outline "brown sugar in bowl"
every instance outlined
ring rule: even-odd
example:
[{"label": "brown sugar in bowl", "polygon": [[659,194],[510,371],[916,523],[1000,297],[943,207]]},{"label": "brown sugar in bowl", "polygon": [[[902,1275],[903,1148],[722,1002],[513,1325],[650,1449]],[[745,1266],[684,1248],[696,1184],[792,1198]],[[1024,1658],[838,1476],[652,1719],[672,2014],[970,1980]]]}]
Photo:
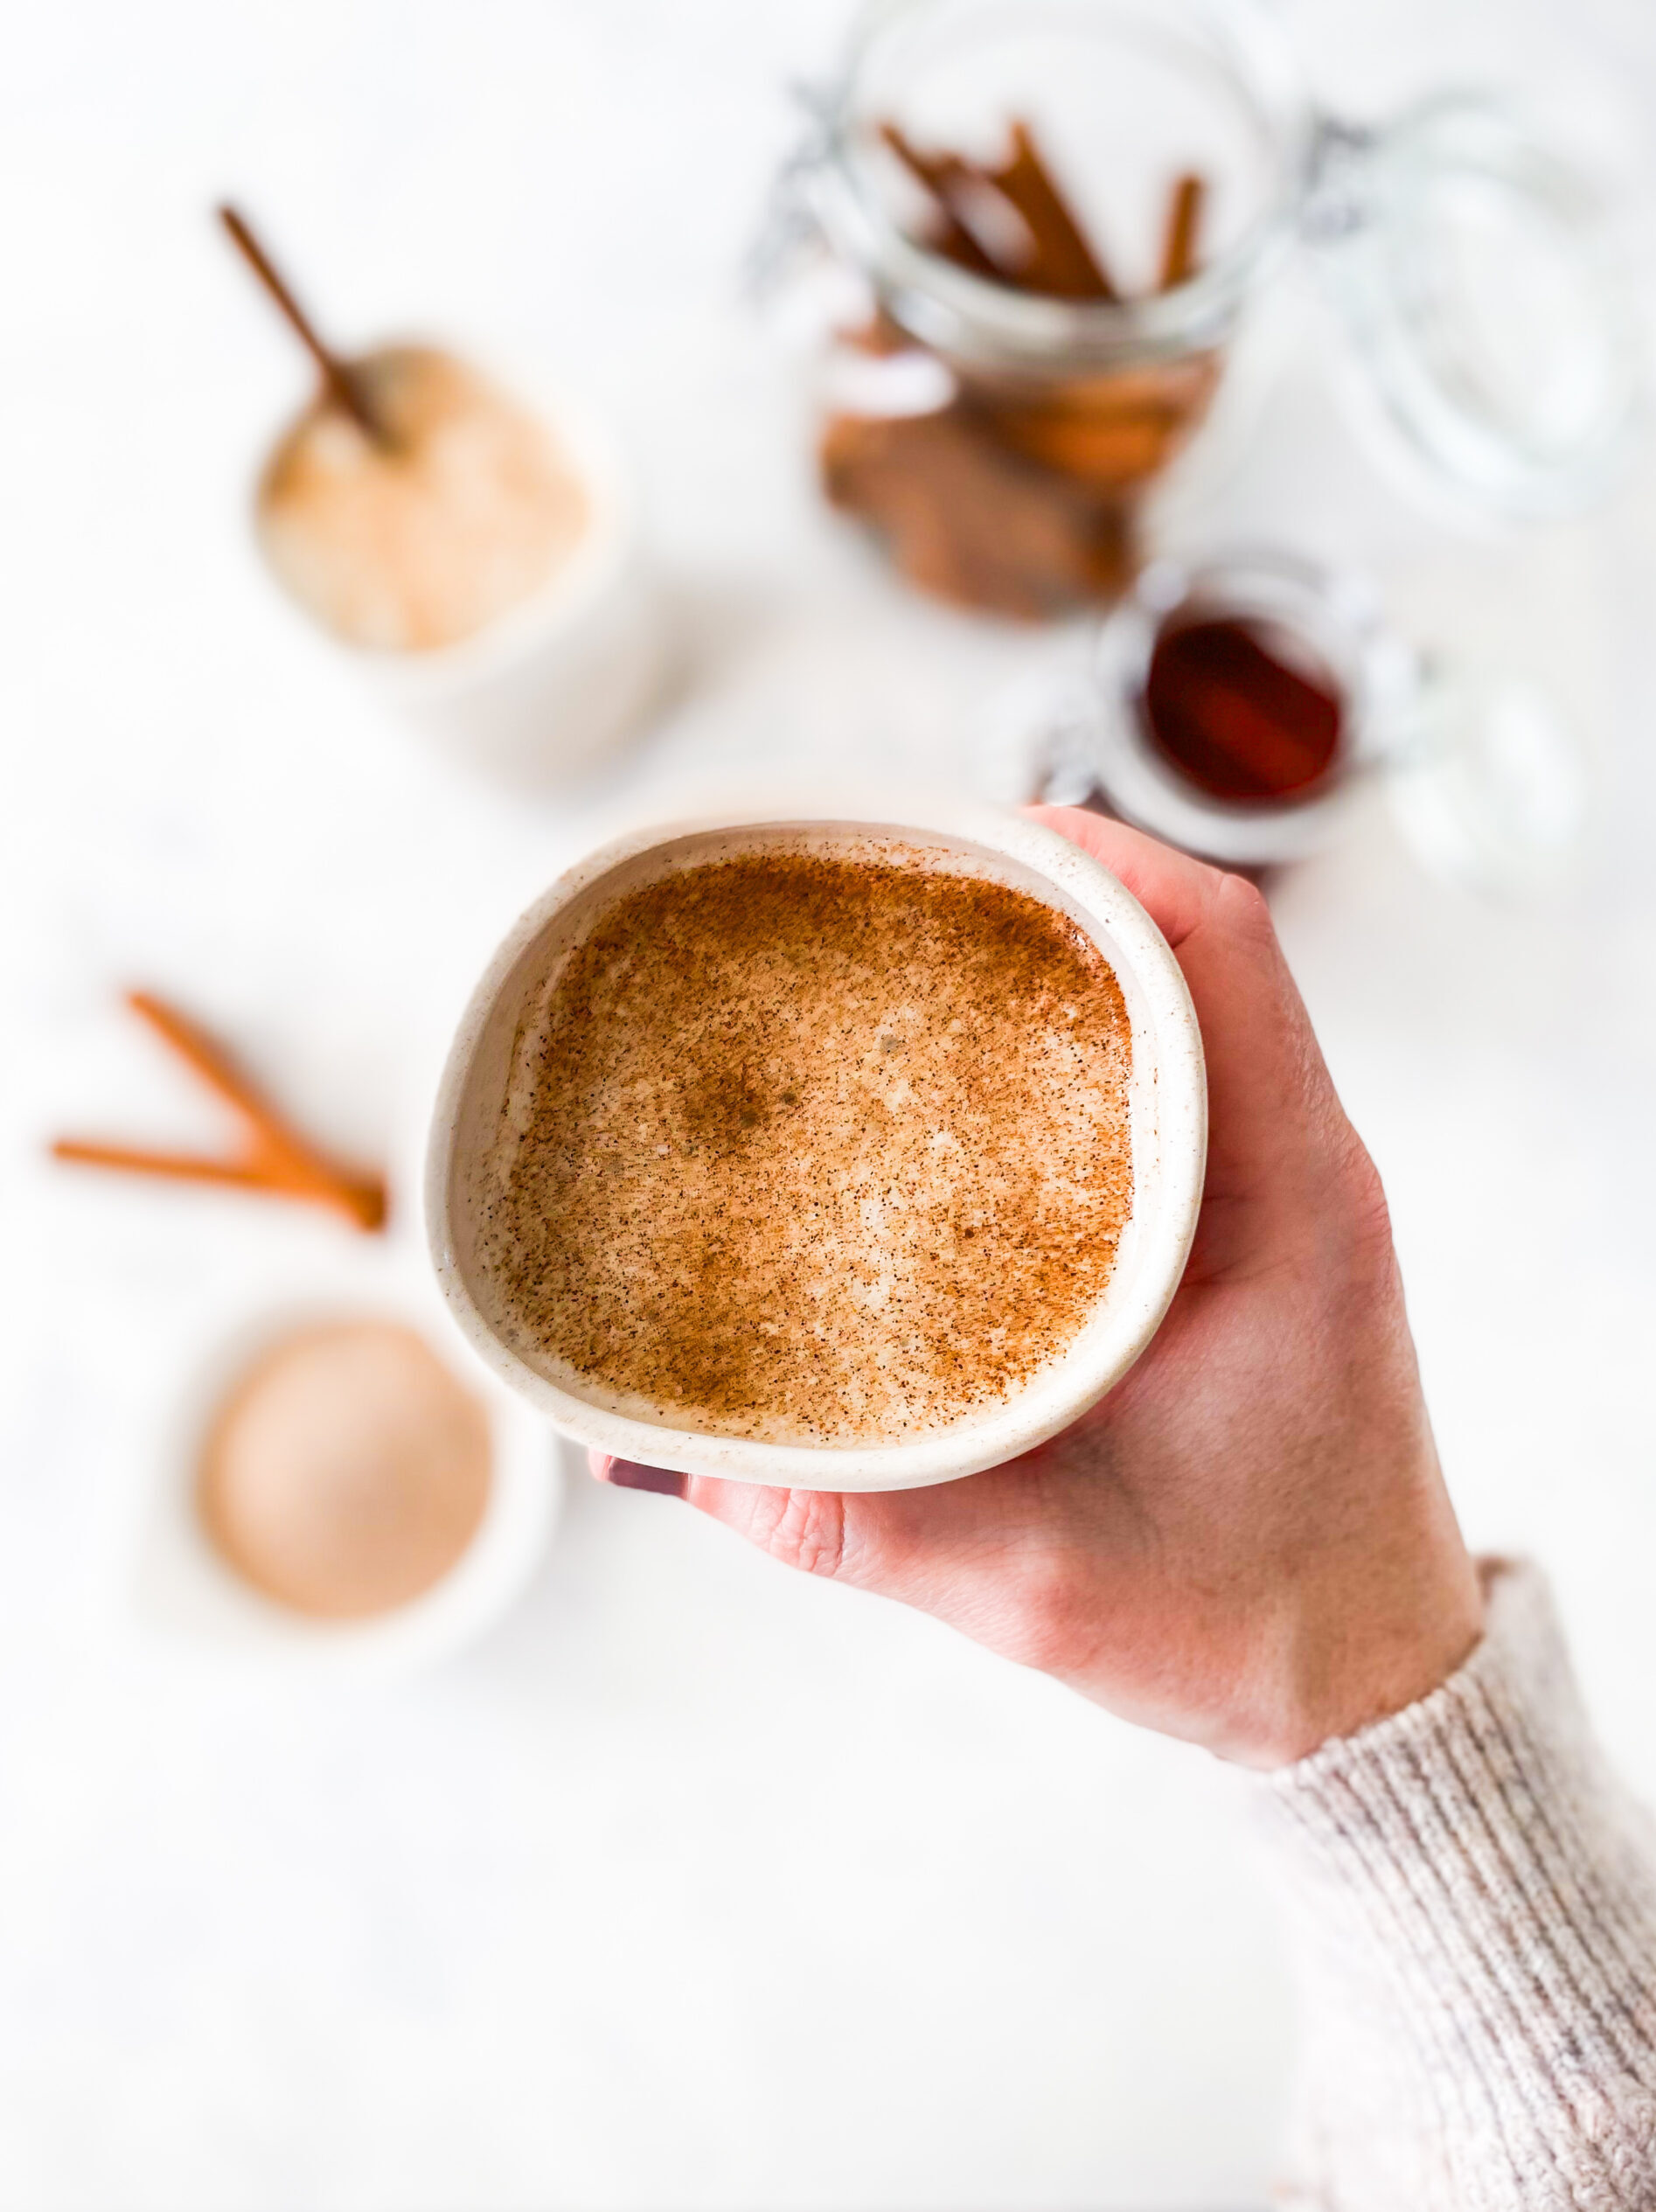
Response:
[{"label": "brown sugar in bowl", "polygon": [[[401,1678],[444,1660],[487,1633],[524,1596],[553,1534],[568,1464],[542,1420],[468,1356],[436,1302],[400,1254],[350,1251],[313,1268],[261,1280],[226,1312],[221,1309],[184,1375],[156,1406],[153,1422],[134,1457],[117,1580],[110,1593],[129,1627],[150,1645],[237,1677],[350,1687]],[[418,1541],[388,1548],[376,1584],[354,1583],[357,1610],[338,1610],[350,1591],[336,1580],[322,1582],[313,1551],[306,1578],[287,1587],[261,1587],[233,1552],[256,1534],[267,1569],[273,1566],[267,1527],[211,1527],[203,1480],[224,1440],[226,1415],[249,1412],[248,1384],[276,1377],[286,1349],[362,1328],[397,1343],[410,1337],[459,1399],[483,1418],[488,1452],[481,1511],[456,1556],[451,1520],[415,1513]],[[359,1610],[371,1594],[379,1610]]]},{"label": "brown sugar in bowl", "polygon": [[254,1358],[219,1408],[203,1450],[196,1499],[205,1530],[222,1558],[260,1593],[299,1613],[330,1621],[368,1618],[411,1603],[455,1568],[476,1536],[488,1503],[493,1454],[486,1411],[414,1328],[399,1320],[365,1317],[310,1324],[277,1339]]}]

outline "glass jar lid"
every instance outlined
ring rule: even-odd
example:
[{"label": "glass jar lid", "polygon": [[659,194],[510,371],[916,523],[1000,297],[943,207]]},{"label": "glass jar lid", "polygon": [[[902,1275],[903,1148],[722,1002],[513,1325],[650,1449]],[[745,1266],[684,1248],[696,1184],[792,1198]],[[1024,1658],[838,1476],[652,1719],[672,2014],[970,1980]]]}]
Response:
[{"label": "glass jar lid", "polygon": [[1305,223],[1327,282],[1351,332],[1360,371],[1393,428],[1437,478],[1489,509],[1517,516],[1563,512],[1588,502],[1604,485],[1634,422],[1642,379],[1642,335],[1603,202],[1587,177],[1540,143],[1513,112],[1489,100],[1458,96],[1428,101],[1375,134],[1328,124]]},{"label": "glass jar lid", "polygon": [[1543,689],[1521,674],[1447,666],[1424,668],[1414,711],[1396,735],[1384,779],[1387,799],[1405,842],[1421,865],[1436,876],[1504,902],[1548,892],[1568,882],[1577,863],[1589,811],[1584,754],[1574,729]]}]

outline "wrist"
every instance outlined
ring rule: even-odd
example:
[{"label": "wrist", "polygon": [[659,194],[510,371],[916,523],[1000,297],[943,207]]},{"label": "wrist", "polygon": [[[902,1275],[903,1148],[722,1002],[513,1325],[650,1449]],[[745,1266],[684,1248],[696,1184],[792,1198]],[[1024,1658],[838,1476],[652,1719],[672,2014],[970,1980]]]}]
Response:
[{"label": "wrist", "polygon": [[1345,1738],[1412,1706],[1438,1688],[1465,1663],[1485,1632],[1485,1597],[1475,1565],[1458,1539],[1453,1552],[1436,1562],[1430,1576],[1414,1574],[1376,1588],[1369,1576],[1342,1601],[1336,1591],[1291,1624],[1277,1694],[1222,1752],[1240,1763],[1263,1770],[1291,1766],[1332,1741]]}]

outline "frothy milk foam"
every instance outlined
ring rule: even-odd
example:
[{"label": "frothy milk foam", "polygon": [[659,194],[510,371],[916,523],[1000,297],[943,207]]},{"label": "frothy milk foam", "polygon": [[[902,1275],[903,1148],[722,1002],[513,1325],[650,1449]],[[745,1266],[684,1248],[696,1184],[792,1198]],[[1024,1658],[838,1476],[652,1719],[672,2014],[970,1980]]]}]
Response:
[{"label": "frothy milk foam", "polygon": [[1072,1345],[1106,1294],[1132,1203],[1130,1017],[1110,963],[1077,923],[1028,893],[876,834],[792,841],[783,833],[758,848],[671,866],[610,899],[526,994],[496,1125],[469,1167],[473,1291],[505,1340],[536,1370],[616,1412],[705,1432],[831,1448],[904,1442],[998,1409]]}]

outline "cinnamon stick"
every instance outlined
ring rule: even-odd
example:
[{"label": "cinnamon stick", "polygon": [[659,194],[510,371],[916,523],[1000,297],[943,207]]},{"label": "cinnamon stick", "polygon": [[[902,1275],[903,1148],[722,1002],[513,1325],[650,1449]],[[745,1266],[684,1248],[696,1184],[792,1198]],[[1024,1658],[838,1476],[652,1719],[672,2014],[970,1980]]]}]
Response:
[{"label": "cinnamon stick", "polygon": [[355,1176],[314,1146],[268,1101],[216,1042],[179,1010],[151,992],[133,991],[126,1002],[239,1118],[248,1138],[241,1158],[219,1161],[191,1155],[150,1152],[139,1148],[79,1138],[60,1138],[52,1148],[54,1158],[69,1162],[196,1181],[208,1181],[306,1200],[331,1207],[365,1232],[380,1228],[386,1217],[386,1196],[382,1180]]},{"label": "cinnamon stick", "polygon": [[51,1156],[59,1161],[173,1179],[219,1184],[251,1190],[270,1190],[268,1177],[259,1168],[202,1156],[160,1152],[90,1140],[59,1138],[50,1147]]},{"label": "cinnamon stick", "polygon": [[1189,280],[1197,272],[1197,238],[1207,191],[1207,180],[1200,174],[1187,171],[1176,180],[1171,195],[1160,267],[1159,289],[1165,292]]},{"label": "cinnamon stick", "polygon": [[929,249],[977,275],[1001,283],[1012,281],[1005,270],[992,258],[957,211],[954,197],[963,182],[974,177],[969,164],[954,155],[929,155],[915,147],[896,124],[886,121],[878,127],[883,142],[928,192],[933,207],[932,234],[926,242]]},{"label": "cinnamon stick", "polygon": [[282,1168],[296,1181],[330,1182],[335,1179],[331,1167],[262,1096],[216,1042],[177,1009],[152,993],[135,990],[127,995],[128,1006],[147,1022],[210,1089],[241,1118],[268,1166]]},{"label": "cinnamon stick", "polygon": [[161,1152],[92,1140],[59,1138],[50,1146],[51,1157],[65,1164],[86,1165],[166,1179],[234,1187],[249,1193],[324,1204],[342,1214],[353,1226],[367,1233],[384,1225],[385,1206],[383,1187],[372,1184],[338,1183],[326,1187],[289,1179],[266,1165],[221,1160],[204,1156]]},{"label": "cinnamon stick", "polygon": [[[933,249],[992,280],[1033,294],[1080,300],[1117,300],[1120,296],[1042,157],[1029,124],[1020,119],[1012,124],[1010,154],[996,166],[980,166],[957,154],[918,149],[896,123],[883,121],[878,128],[885,143],[928,191],[938,215]],[[972,198],[986,191],[998,196],[1029,242],[1027,252],[1016,258],[990,251],[972,219]]]},{"label": "cinnamon stick", "polygon": [[1115,301],[1120,296],[1042,158],[1028,123],[1019,119],[1012,123],[1012,153],[1006,163],[982,172],[1022,217],[1033,241],[1033,256],[1018,275],[1020,289],[1058,298]]}]

